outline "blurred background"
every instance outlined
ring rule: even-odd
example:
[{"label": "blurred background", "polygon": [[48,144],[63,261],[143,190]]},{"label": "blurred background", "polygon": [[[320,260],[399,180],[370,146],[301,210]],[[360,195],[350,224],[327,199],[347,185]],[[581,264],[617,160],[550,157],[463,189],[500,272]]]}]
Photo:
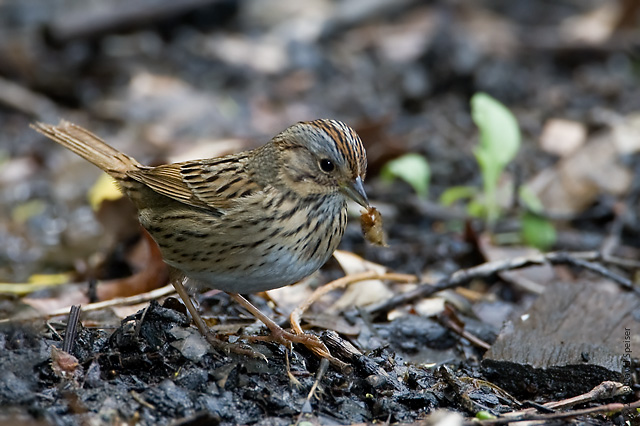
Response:
[{"label": "blurred background", "polygon": [[[547,210],[557,209],[564,219],[579,220],[586,211],[591,219],[556,229],[564,249],[598,247],[604,239],[601,226],[613,221],[613,203],[631,190],[639,125],[640,89],[638,84],[637,1],[561,0],[520,1],[390,0],[215,0],[151,1],[1,0],[0,11],[0,282],[23,282],[36,273],[74,272],[80,275],[111,257],[108,275],[127,275],[128,262],[118,249],[133,233],[113,224],[124,212],[96,214],[86,198],[99,176],[99,170],[28,128],[34,120],[56,123],[61,117],[86,127],[146,165],[219,155],[255,147],[296,121],[330,117],[347,122],[360,133],[369,155],[368,193],[384,215],[391,249],[375,248],[364,244],[357,221],[351,224],[342,247],[401,271],[416,273],[434,264],[452,272],[460,265],[451,263],[476,253],[460,233],[467,211],[441,209],[440,196],[457,185],[482,185],[482,177],[472,151],[479,141],[468,103],[474,93],[486,92],[507,106],[519,121],[523,143],[508,170],[514,182],[528,182],[552,170],[568,155],[577,153],[595,134],[628,144],[600,169],[592,164],[605,157],[601,150],[584,154],[578,162],[602,179],[588,178],[588,186],[550,199],[540,189],[536,194]],[[413,152],[428,161],[428,191],[420,194],[402,179],[381,179],[380,172],[390,161]],[[638,227],[628,221],[627,235],[632,239]],[[637,244],[630,244],[627,253],[636,254]]]}]

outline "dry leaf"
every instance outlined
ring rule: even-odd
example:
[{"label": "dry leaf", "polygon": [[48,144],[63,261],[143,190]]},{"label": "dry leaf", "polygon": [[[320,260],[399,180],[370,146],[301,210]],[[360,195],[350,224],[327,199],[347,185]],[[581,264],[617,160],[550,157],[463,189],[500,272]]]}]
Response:
[{"label": "dry leaf", "polygon": [[[539,294],[543,292],[545,286],[549,283],[557,279],[553,267],[548,264],[515,270],[502,272],[498,275],[506,281],[511,283],[522,289],[532,293]],[[498,246],[493,244],[489,234],[484,233],[478,237],[478,246],[481,252],[487,261],[495,261],[539,254],[538,250],[530,247],[518,246]]]},{"label": "dry leaf", "polygon": [[87,289],[86,285],[72,284],[60,288],[62,289],[58,292],[54,292],[52,297],[37,297],[27,296],[22,299],[23,303],[30,306],[35,309],[41,314],[46,315],[52,312],[58,311],[65,308],[68,308],[73,305],[85,305],[89,303],[89,300],[87,296]]},{"label": "dry leaf", "polygon": [[617,120],[612,124],[613,141],[619,153],[625,155],[634,154],[640,151],[640,112],[636,112],[626,116],[621,120]]},{"label": "dry leaf", "polygon": [[312,295],[313,289],[308,283],[308,279],[315,279],[315,274],[310,277],[296,284],[273,289],[266,292],[269,298],[279,307],[282,312],[291,312]]},{"label": "dry leaf", "polygon": [[52,369],[55,375],[63,379],[73,379],[80,372],[79,367],[79,362],[77,358],[70,354],[61,350],[54,346],[51,346],[51,363]]},{"label": "dry leaf", "polygon": [[[366,280],[351,285],[346,288],[345,292],[331,307],[331,311],[340,311],[348,307],[355,306],[364,306],[378,302],[390,298],[393,294],[381,280]],[[381,274],[387,272],[384,266],[367,261],[352,253],[344,251],[336,250],[333,255],[340,264],[346,275],[370,271],[375,271]]]},{"label": "dry leaf", "polygon": [[585,144],[587,133],[586,126],[579,122],[562,119],[550,119],[545,124],[540,137],[540,145],[544,151],[563,157],[567,156],[576,151]]},{"label": "dry leaf", "polygon": [[573,42],[582,42],[596,44],[600,44],[606,41],[611,36],[615,29],[615,25],[617,21],[620,8],[618,2],[604,2],[600,5],[584,14],[570,17],[560,24],[560,32],[566,41]]},{"label": "dry leaf", "polygon": [[98,286],[96,292],[99,300],[109,300],[118,297],[127,297],[137,294],[144,293],[163,286],[168,282],[169,274],[169,270],[167,265],[163,260],[158,247],[146,231],[143,232],[144,237],[141,241],[141,250],[145,251],[140,255],[144,259],[141,263],[145,268],[132,275],[124,278],[111,280],[106,282],[101,282]]},{"label": "dry leaf", "polygon": [[540,200],[547,212],[559,215],[576,215],[592,204],[603,193],[618,195],[625,193],[628,189],[633,179],[633,174],[618,161],[619,155],[610,132],[590,140],[586,145],[573,154],[563,159],[552,169],[544,170],[529,182],[528,186]]}]

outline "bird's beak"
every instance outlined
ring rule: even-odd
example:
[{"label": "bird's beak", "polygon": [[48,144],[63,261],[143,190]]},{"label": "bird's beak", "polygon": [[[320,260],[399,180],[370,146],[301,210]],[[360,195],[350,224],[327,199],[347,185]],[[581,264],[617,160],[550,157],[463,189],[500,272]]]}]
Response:
[{"label": "bird's beak", "polygon": [[366,193],[364,189],[362,179],[358,176],[355,180],[345,184],[341,186],[341,191],[345,194],[350,198],[362,206],[366,208],[370,207]]}]

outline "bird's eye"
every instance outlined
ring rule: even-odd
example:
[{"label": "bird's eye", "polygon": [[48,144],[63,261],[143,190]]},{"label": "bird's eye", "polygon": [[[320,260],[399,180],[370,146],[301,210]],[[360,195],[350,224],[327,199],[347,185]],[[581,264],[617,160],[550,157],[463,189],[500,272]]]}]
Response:
[{"label": "bird's eye", "polygon": [[321,159],[319,163],[321,170],[328,173],[333,171],[335,167],[333,162],[331,160],[327,159]]}]

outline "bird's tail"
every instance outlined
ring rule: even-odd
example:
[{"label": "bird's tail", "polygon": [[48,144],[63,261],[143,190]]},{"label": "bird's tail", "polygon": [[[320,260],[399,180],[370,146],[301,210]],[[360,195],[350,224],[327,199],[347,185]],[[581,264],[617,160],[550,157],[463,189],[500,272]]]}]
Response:
[{"label": "bird's tail", "polygon": [[139,162],[107,144],[103,140],[87,130],[81,127],[63,120],[57,126],[41,123],[33,123],[31,127],[75,153],[94,164],[107,173],[116,179],[121,181],[127,179],[127,172],[133,171],[143,167]]}]

